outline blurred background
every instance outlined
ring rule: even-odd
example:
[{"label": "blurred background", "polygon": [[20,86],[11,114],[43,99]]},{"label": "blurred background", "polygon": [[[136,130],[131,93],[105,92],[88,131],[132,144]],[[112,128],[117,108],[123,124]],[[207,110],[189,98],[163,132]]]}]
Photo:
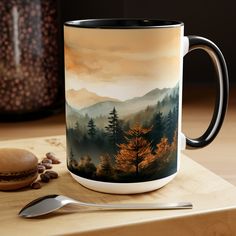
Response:
[{"label": "blurred background", "polygon": [[[145,0],[147,1],[123,0],[116,1],[104,0],[95,1],[89,0],[54,0],[50,1],[40,0],[28,0],[24,1],[2,0],[0,4],[0,115],[0,121],[32,120],[63,111],[64,103],[63,26],[64,21],[79,19],[98,18],[142,18],[179,20],[185,23],[185,35],[196,35],[203,36],[215,42],[222,51],[228,64],[232,96],[236,82],[234,78],[236,74],[236,68],[234,64],[235,49],[233,42],[236,32],[234,10],[236,4],[231,0],[224,2],[211,0],[207,1],[199,0],[194,4],[188,0],[172,1],[171,4],[167,1]],[[214,68],[207,54],[201,50],[195,50],[184,57],[184,92],[183,100],[184,104],[195,104],[208,103],[211,109],[214,105],[216,78]],[[233,95],[230,101],[234,102]]]},{"label": "blurred background", "polygon": [[[128,0],[111,1],[107,0],[91,1],[93,0],[68,0],[63,2],[63,20],[94,18],[125,17],[143,18],[170,19],[180,20],[184,22],[185,26],[185,35],[200,35],[208,38],[215,42],[222,51],[226,59],[228,66],[232,85],[236,86],[236,80],[232,79],[236,76],[236,68],[234,65],[234,60],[236,49],[233,42],[236,35],[235,18],[235,11],[236,3],[232,0],[228,0],[227,3],[223,1],[206,0],[200,0],[193,2],[188,0],[172,1],[164,1],[148,0],[144,1]],[[184,62],[184,82],[186,86],[204,85],[209,87],[214,86],[214,69],[207,55],[203,52],[197,50],[186,56]]]}]

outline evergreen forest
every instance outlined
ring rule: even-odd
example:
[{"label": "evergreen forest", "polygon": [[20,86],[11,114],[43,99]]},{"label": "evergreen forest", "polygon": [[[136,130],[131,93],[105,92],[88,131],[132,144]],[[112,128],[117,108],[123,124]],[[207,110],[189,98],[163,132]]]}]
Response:
[{"label": "evergreen forest", "polygon": [[137,182],[154,180],[168,176],[176,172],[177,166],[178,120],[178,104],[179,98],[178,93],[169,93],[161,100],[157,100],[156,105],[149,105],[144,109],[135,113],[120,117],[119,111],[115,106],[105,114],[93,117],[87,114],[82,114],[67,103],[67,143],[68,167],[70,171],[79,176],[95,180],[111,182]]}]

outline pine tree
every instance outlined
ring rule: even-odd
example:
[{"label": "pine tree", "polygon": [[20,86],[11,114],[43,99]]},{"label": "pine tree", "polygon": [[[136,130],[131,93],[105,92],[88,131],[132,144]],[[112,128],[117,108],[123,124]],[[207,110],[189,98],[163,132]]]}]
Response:
[{"label": "pine tree", "polygon": [[165,123],[165,130],[164,132],[170,144],[172,141],[174,132],[176,124],[175,120],[173,118],[173,114],[171,110],[170,110],[166,118]]},{"label": "pine tree", "polygon": [[164,124],[163,115],[160,111],[153,116],[153,120],[152,121],[153,127],[151,131],[149,136],[152,141],[152,144],[153,148],[156,147],[156,143],[157,144],[161,141],[161,137],[162,139],[164,135]]},{"label": "pine tree", "polygon": [[73,139],[74,139],[79,142],[81,142],[83,138],[84,132],[83,134],[81,123],[80,125],[78,121],[76,121],[73,128]]},{"label": "pine tree", "polygon": [[172,161],[172,165],[176,166],[177,162],[177,152],[178,138],[177,133],[178,135],[177,128],[174,132],[173,140],[170,146],[170,155],[168,156],[168,160],[170,164]]},{"label": "pine tree", "polygon": [[173,110],[173,120],[174,124],[173,127],[175,131],[178,127],[178,114],[179,116],[178,106],[175,106]]},{"label": "pine tree", "polygon": [[93,119],[91,118],[88,123],[87,128],[88,126],[88,135],[91,136],[89,137],[93,139],[96,134],[96,126]]},{"label": "pine tree", "polygon": [[81,135],[79,123],[80,122],[76,121],[73,131],[74,138],[78,141],[80,141],[80,135]]},{"label": "pine tree", "polygon": [[107,136],[108,136],[112,145],[114,150],[118,149],[117,148],[117,144],[120,144],[122,141],[123,137],[123,133],[118,116],[118,114],[115,108],[115,106],[112,111],[109,113],[108,122],[108,126],[105,127]]},{"label": "pine tree", "polygon": [[178,143],[178,139],[177,134],[178,133],[177,130],[177,128],[174,133],[173,140],[171,146],[171,151],[176,152]]},{"label": "pine tree", "polygon": [[117,155],[115,156],[116,160],[116,168],[121,171],[126,172],[132,172],[136,174],[136,176],[138,176],[140,172],[140,166],[146,162],[149,162],[153,157],[151,150],[151,143],[143,137],[148,133],[149,133],[151,129],[143,128],[138,124],[136,124],[133,128],[126,132],[126,134],[127,134],[125,138],[127,142],[119,145],[118,146],[120,149]]}]

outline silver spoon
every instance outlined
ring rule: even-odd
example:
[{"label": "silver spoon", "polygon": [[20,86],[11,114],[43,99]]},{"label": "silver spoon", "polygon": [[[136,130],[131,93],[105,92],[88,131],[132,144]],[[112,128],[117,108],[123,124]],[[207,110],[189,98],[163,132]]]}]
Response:
[{"label": "silver spoon", "polygon": [[78,201],[68,197],[60,195],[48,195],[41,197],[34,200],[29,203],[24,207],[23,207],[19,213],[19,217],[20,216],[28,218],[31,218],[44,215],[55,211],[59,209],[68,204],[75,204],[79,206],[86,207],[93,207],[105,209],[124,210],[133,210],[156,209],[160,210],[177,209],[190,209],[194,206],[189,202],[169,203],[152,203],[120,204],[101,204],[84,202]]}]

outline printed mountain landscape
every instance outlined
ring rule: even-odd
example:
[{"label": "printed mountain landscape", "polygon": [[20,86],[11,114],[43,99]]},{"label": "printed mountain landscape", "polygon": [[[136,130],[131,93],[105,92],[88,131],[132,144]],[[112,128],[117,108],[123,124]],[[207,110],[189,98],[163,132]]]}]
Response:
[{"label": "printed mountain landscape", "polygon": [[117,182],[134,182],[147,181],[162,178],[176,172],[178,119],[178,112],[179,90],[177,84],[174,88],[154,89],[140,97],[136,97],[123,101],[113,98],[100,96],[84,88],[77,90],[71,89],[66,92],[67,137],[68,167],[72,172],[80,176],[100,181]]}]

